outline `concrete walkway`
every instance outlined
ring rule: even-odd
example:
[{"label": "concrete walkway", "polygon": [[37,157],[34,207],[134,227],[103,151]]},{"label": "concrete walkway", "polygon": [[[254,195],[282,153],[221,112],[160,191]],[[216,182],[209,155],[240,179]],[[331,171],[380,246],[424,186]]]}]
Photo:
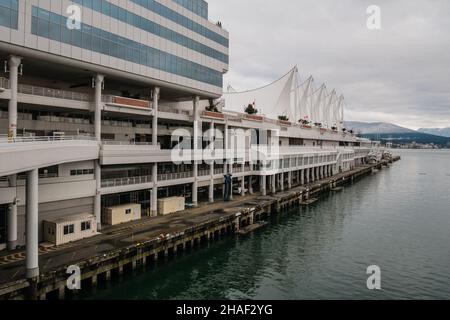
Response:
[{"label": "concrete walkway", "polygon": [[[94,257],[106,254],[116,249],[125,248],[132,245],[155,239],[162,235],[175,234],[197,225],[236,213],[245,208],[268,202],[272,202],[274,198],[282,197],[288,193],[302,191],[309,189],[320,189],[319,185],[325,185],[374,166],[372,165],[364,165],[358,167],[354,170],[343,173],[302,186],[298,186],[273,195],[263,196],[259,193],[243,196],[235,196],[233,201],[228,202],[218,201],[212,204],[202,203],[197,207],[170,215],[151,218],[146,216],[137,221],[103,229],[100,234],[94,237],[57,247],[45,248],[40,248],[39,263],[41,275],[49,272]],[[25,254],[23,250],[11,253],[5,251],[0,258],[0,284],[8,283],[23,279],[25,275]]]},{"label": "concrete walkway", "polygon": [[[218,201],[213,204],[201,204],[197,207],[173,214],[165,216],[160,216],[152,218],[144,216],[141,220],[102,229],[101,234],[94,237],[63,245],[58,247],[45,248],[40,248],[39,263],[41,273],[45,273],[63,266],[72,264],[94,256],[105,254],[111,250],[118,249],[137,243],[154,239],[161,235],[173,234],[202,223],[228,215],[233,211],[237,212],[242,205],[258,198],[260,195],[256,193],[255,195],[236,196],[234,200],[230,202]],[[16,281],[24,278],[25,272],[25,254],[24,250],[18,250],[12,253],[4,251],[0,257],[0,284]]]}]

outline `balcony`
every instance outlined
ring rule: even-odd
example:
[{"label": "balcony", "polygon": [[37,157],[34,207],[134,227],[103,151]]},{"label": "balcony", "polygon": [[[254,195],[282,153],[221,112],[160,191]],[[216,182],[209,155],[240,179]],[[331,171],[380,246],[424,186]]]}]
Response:
[{"label": "balcony", "polygon": [[102,100],[106,105],[110,105],[120,107],[132,108],[142,110],[150,110],[151,108],[150,102],[146,100],[136,99],[125,97],[109,95],[102,95]]},{"label": "balcony", "polygon": [[[50,88],[38,86],[23,84],[18,84],[18,94],[31,95],[52,98],[70,100],[88,102],[92,102],[92,95],[84,93],[77,92]],[[0,87],[4,89],[10,89],[9,79],[4,78],[0,78]]]}]

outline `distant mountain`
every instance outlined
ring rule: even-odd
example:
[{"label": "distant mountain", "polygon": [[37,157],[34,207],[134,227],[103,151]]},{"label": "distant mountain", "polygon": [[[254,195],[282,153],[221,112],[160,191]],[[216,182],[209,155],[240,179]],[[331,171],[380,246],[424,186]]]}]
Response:
[{"label": "distant mountain", "polygon": [[446,137],[450,137],[450,127],[446,128],[422,128],[417,131],[419,132],[426,133],[435,135],[440,136]]},{"label": "distant mountain", "polygon": [[399,126],[393,124],[380,122],[370,123],[353,121],[349,121],[344,124],[348,130],[353,129],[353,131],[363,137],[375,140],[380,140],[384,142],[392,142],[401,144],[405,144],[414,142],[424,144],[433,144],[443,146],[450,146],[450,137],[446,137],[420,132]]},{"label": "distant mountain", "polygon": [[385,134],[390,133],[415,133],[416,131],[406,128],[389,123],[379,122],[375,122],[371,123],[354,121],[346,121],[345,124],[346,128],[350,130],[352,128],[355,133],[368,134],[376,134],[381,133]]}]

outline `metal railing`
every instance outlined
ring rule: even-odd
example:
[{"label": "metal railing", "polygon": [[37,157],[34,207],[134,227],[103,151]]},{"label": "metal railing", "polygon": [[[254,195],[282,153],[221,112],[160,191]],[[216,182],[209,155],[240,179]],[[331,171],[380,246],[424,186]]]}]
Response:
[{"label": "metal railing", "polygon": [[110,187],[116,187],[121,186],[132,185],[148,183],[152,182],[152,178],[151,174],[146,176],[129,177],[123,178],[109,179],[105,179],[101,181],[101,185],[103,188]]},{"label": "metal railing", "polygon": [[[76,92],[72,91],[62,90],[44,87],[24,84],[18,84],[18,93],[30,95],[34,95],[53,98],[65,99],[70,100],[87,102],[91,102],[93,96],[89,94]],[[9,79],[1,77],[0,80],[0,88],[10,89]]]},{"label": "metal railing", "polygon": [[158,174],[158,181],[165,181],[181,179],[192,178],[193,176],[193,172],[191,171],[187,171],[189,172],[173,173]]},{"label": "metal railing", "polygon": [[[133,185],[149,183],[153,182],[152,181],[152,177],[150,174],[145,176],[127,177],[123,178],[107,179],[102,179],[101,184],[102,188],[115,187]],[[158,181],[169,181],[181,179],[192,178],[194,172],[190,171],[189,172],[171,173],[157,174]]]},{"label": "metal railing", "polygon": [[153,142],[138,142],[130,140],[131,141],[123,141],[107,140],[103,140],[102,143],[103,145],[107,145],[126,146],[148,146],[153,148],[156,150],[160,150],[161,148],[160,144],[158,142],[158,144],[155,148],[152,143]]},{"label": "metal railing", "polygon": [[14,138],[2,135],[0,137],[0,144],[21,143],[44,142],[49,142],[72,141],[95,141],[95,137],[89,136],[80,135],[76,136],[39,136],[37,137],[33,136],[27,137],[23,137],[19,136]]}]

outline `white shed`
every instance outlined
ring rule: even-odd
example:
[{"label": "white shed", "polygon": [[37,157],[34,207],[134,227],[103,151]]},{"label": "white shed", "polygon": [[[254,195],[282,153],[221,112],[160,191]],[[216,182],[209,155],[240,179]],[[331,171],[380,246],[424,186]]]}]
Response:
[{"label": "white shed", "polygon": [[43,221],[44,240],[57,245],[59,245],[91,237],[97,235],[97,226],[95,216],[85,213],[87,214],[79,214]]},{"label": "white shed", "polygon": [[141,219],[141,204],[126,204],[123,205],[105,208],[102,215],[102,223],[109,225],[115,225],[128,222],[135,221]]},{"label": "white shed", "polygon": [[161,215],[165,215],[185,210],[185,198],[183,197],[168,197],[170,198],[166,198],[158,199],[158,214]]}]

